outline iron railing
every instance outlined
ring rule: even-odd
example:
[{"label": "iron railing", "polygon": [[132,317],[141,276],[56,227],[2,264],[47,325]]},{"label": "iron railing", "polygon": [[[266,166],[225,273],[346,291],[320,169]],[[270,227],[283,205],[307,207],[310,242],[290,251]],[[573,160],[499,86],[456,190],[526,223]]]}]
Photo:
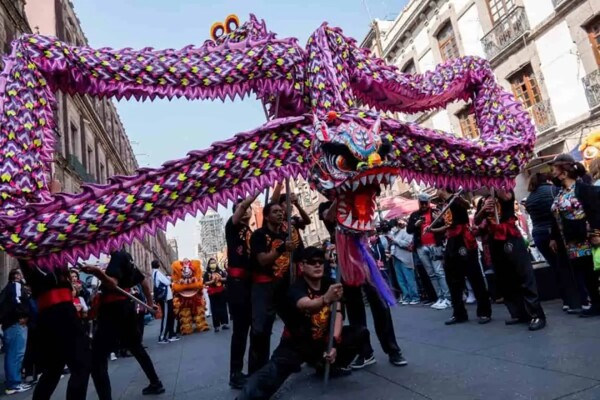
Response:
[{"label": "iron railing", "polygon": [[600,70],[595,70],[595,71],[587,75],[582,79],[587,100],[590,108],[593,108],[599,104],[600,104]]},{"label": "iron railing", "polygon": [[527,32],[530,28],[529,22],[523,7],[515,7],[512,11],[495,24],[491,31],[489,32],[481,39],[483,47],[488,59],[492,60]]},{"label": "iron railing", "polygon": [[550,101],[551,100],[545,100],[535,104],[527,109],[530,114],[534,124],[539,134],[557,125],[555,118]]},{"label": "iron railing", "polygon": [[76,155],[69,154],[68,159],[68,165],[72,168],[74,172],[80,176],[83,182],[92,183],[98,183],[94,176],[87,172],[85,167]]}]

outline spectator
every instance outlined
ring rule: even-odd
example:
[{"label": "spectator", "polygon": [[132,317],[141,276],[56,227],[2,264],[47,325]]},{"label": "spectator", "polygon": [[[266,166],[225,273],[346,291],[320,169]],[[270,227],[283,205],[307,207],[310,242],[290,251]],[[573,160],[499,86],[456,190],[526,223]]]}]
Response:
[{"label": "spectator", "polygon": [[20,269],[12,269],[9,274],[9,282],[2,292],[0,302],[1,312],[0,316],[4,338],[5,354],[4,365],[6,381],[5,394],[10,395],[26,391],[31,389],[31,385],[22,382],[21,371],[26,347],[27,335],[27,321],[29,313],[29,300],[23,288],[22,282],[22,275]]},{"label": "spectator", "polygon": [[396,274],[397,280],[403,294],[402,304],[406,304],[415,305],[420,303],[418,294],[414,268],[413,255],[414,248],[413,243],[413,236],[407,233],[406,228],[406,221],[400,220],[397,227],[392,232],[392,250],[393,264]]},{"label": "spectator", "polygon": [[218,266],[216,259],[210,258],[208,262],[207,269],[203,278],[209,296],[212,316],[213,325],[215,332],[219,332],[221,328],[225,330],[230,328],[228,327],[229,322],[224,282],[226,281],[226,272]]}]

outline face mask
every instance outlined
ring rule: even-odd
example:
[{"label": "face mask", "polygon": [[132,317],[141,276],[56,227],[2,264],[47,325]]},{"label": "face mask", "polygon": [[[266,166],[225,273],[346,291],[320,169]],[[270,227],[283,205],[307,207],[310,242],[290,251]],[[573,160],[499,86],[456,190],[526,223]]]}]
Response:
[{"label": "face mask", "polygon": [[396,233],[400,230],[399,229],[398,227],[394,227],[393,229],[392,227],[392,233]]}]

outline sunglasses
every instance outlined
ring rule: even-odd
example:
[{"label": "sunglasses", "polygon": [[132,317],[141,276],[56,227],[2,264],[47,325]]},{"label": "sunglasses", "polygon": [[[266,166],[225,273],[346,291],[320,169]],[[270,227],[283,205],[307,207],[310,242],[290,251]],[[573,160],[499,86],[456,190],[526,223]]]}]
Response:
[{"label": "sunglasses", "polygon": [[320,259],[314,259],[310,260],[305,260],[304,263],[306,264],[313,265],[324,265],[324,260]]}]

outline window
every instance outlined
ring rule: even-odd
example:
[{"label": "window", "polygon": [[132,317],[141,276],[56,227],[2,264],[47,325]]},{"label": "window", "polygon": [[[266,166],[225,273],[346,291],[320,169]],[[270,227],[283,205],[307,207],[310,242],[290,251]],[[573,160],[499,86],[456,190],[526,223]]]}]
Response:
[{"label": "window", "polygon": [[437,36],[440,51],[441,55],[443,61],[454,58],[458,58],[460,56],[456,40],[451,23],[449,21],[440,31]]},{"label": "window", "polygon": [[87,149],[86,168],[87,172],[93,175],[93,168],[92,168],[94,164],[93,162],[94,158],[94,154],[93,150],[91,146],[88,146]]},{"label": "window", "polygon": [[598,16],[590,22],[586,28],[588,35],[589,40],[597,63],[600,67],[600,16]]},{"label": "window", "polygon": [[463,138],[476,139],[480,137],[479,132],[476,121],[476,117],[472,112],[471,106],[468,106],[462,110],[458,113],[456,115],[459,120],[461,130]]},{"label": "window", "polygon": [[503,18],[512,11],[515,6],[514,0],[487,0],[489,10],[492,21],[495,24]]},{"label": "window", "polygon": [[70,129],[71,131],[70,154],[74,155],[75,157],[79,158],[80,148],[80,142],[79,131],[76,125],[72,123],[71,122]]},{"label": "window", "polygon": [[100,163],[99,166],[99,170],[98,179],[99,183],[104,183],[106,179],[105,172],[105,167],[103,163]]},{"label": "window", "polygon": [[401,71],[406,74],[416,74],[416,68],[415,64],[413,60],[411,60],[405,64]]},{"label": "window", "polygon": [[540,90],[531,65],[529,64],[509,78],[513,92],[517,98],[517,99],[521,101],[525,108],[529,108],[542,101]]}]

